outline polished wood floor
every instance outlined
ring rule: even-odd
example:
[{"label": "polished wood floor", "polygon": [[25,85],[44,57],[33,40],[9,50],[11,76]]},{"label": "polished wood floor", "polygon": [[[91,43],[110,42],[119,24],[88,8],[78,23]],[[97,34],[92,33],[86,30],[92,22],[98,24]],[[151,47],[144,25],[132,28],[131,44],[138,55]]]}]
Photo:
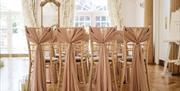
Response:
[{"label": "polished wood floor", "polygon": [[158,65],[149,65],[148,69],[149,75],[150,87],[151,91],[180,91],[180,76],[164,77],[161,76],[162,70],[163,72],[163,67]]},{"label": "polished wood floor", "polygon": [[[21,91],[20,86],[22,80],[25,79],[28,71],[28,58],[1,58],[0,60],[4,62],[4,67],[0,69],[0,91]],[[163,72],[163,67],[158,65],[149,65],[148,70],[149,74],[150,86],[151,91],[180,91],[180,76],[164,77],[161,76],[162,70]],[[128,91],[127,89],[123,91]],[[128,88],[126,85],[125,88]]]},{"label": "polished wood floor", "polygon": [[[180,91],[180,75],[174,76],[162,76],[161,74],[163,71],[163,67],[158,65],[148,65],[148,71],[149,75],[148,75],[149,77],[150,91]],[[128,84],[126,85],[123,86],[123,91],[129,91],[129,85]]]}]

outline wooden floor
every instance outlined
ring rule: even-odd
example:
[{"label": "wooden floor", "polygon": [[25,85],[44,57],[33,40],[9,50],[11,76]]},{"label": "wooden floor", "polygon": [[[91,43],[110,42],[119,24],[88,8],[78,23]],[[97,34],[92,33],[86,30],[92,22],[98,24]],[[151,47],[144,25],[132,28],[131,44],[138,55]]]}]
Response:
[{"label": "wooden floor", "polygon": [[[161,74],[163,71],[163,67],[158,65],[148,65],[149,81],[150,87],[150,91],[180,91],[180,75],[174,76],[162,76]],[[129,91],[129,87],[128,84],[123,86],[123,91]]]},{"label": "wooden floor", "polygon": [[[28,70],[28,58],[2,58],[0,60],[4,62],[4,67],[0,69],[0,91],[21,91],[20,88],[20,84],[22,80],[23,82],[24,77],[26,77]],[[149,74],[150,86],[151,91],[180,91],[180,76],[164,77],[161,76],[161,72],[162,74],[163,67],[158,65],[149,65],[148,70]],[[125,90],[123,91],[128,91],[126,90]]]},{"label": "wooden floor", "polygon": [[156,65],[149,65],[148,70],[149,74],[150,86],[151,91],[180,91],[180,76],[164,77],[161,76],[161,75],[163,68],[162,66]]}]

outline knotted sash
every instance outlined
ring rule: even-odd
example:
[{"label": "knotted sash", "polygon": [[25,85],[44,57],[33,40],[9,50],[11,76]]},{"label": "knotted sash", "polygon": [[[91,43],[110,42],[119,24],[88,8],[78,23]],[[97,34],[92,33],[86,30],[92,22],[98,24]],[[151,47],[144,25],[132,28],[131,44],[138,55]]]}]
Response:
[{"label": "knotted sash", "polygon": [[47,91],[46,86],[46,79],[45,64],[44,57],[42,52],[42,48],[41,44],[47,42],[49,42],[51,40],[52,36],[52,32],[50,28],[43,28],[42,30],[35,28],[27,28],[26,26],[26,36],[28,40],[29,41],[36,44],[37,48],[36,46],[36,53],[34,63],[34,71],[32,73],[33,79],[32,77],[31,91]]},{"label": "knotted sash", "polygon": [[125,29],[124,33],[125,39],[126,41],[130,41],[134,43],[135,43],[133,50],[132,68],[132,73],[130,81],[130,91],[148,91],[148,85],[146,75],[145,64],[143,55],[142,50],[140,43],[145,41],[148,40],[149,37],[151,32],[150,32],[149,28],[141,27],[137,28],[139,27],[126,27],[123,29]]},{"label": "knotted sash", "polygon": [[63,79],[62,86],[62,90],[58,90],[61,91],[80,91],[78,78],[77,76],[77,72],[75,56],[73,48],[73,44],[78,43],[80,43],[83,39],[84,41],[85,36],[85,32],[83,28],[78,27],[76,28],[61,28],[57,29],[57,38],[59,42],[69,43],[68,44],[66,54],[65,64],[64,68]]},{"label": "knotted sash", "polygon": [[102,30],[101,32],[101,28],[96,28],[90,27],[90,36],[91,40],[100,44],[99,61],[99,62],[97,66],[97,71],[95,73],[95,89],[93,90],[100,91],[112,91],[112,83],[111,78],[110,65],[108,57],[108,53],[107,48],[105,43],[109,42],[113,40],[114,40],[115,36],[115,34],[118,32],[114,31],[117,29],[113,27],[105,28],[107,29],[102,29]]}]

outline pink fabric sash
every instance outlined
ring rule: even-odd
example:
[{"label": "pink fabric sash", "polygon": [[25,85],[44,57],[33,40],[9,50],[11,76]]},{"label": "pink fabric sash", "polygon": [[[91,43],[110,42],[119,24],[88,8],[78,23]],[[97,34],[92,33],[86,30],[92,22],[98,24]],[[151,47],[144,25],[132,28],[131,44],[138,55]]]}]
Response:
[{"label": "pink fabric sash", "polygon": [[33,78],[32,77],[31,91],[44,91],[48,90],[46,88],[46,76],[45,67],[44,56],[43,56],[41,44],[47,42],[51,40],[52,36],[52,32],[50,28],[43,28],[42,32],[41,30],[42,34],[40,34],[37,32],[37,28],[27,28],[26,26],[26,33],[27,39],[31,42],[35,43],[37,46],[36,50],[36,54],[34,62],[34,70],[32,74]]},{"label": "pink fabric sash", "polygon": [[[54,61],[56,61],[52,59],[54,58],[51,58],[52,64],[50,66],[50,70],[51,74],[50,72],[51,77],[50,75],[51,79],[50,77],[52,83],[55,84],[58,82],[57,74],[55,65]],[[57,31],[55,31],[51,30],[53,31],[52,34],[52,39],[51,42],[50,40],[51,44],[50,48],[51,46],[51,52],[53,53],[50,53],[52,57],[55,57],[55,53],[54,46],[53,46],[56,41],[57,43],[57,36],[56,38]],[[51,29],[52,29],[52,28],[51,27]]]},{"label": "pink fabric sash", "polygon": [[94,81],[95,89],[92,91],[113,91],[112,87],[111,74],[110,70],[110,66],[108,58],[108,52],[106,46],[106,44],[104,43],[112,41],[114,39],[116,32],[116,28],[111,27],[104,29],[101,30],[105,33],[102,33],[100,29],[102,28],[96,28],[90,27],[90,36],[91,40],[95,42],[100,43],[101,47],[100,48],[99,58],[99,62],[97,66],[97,71],[95,73],[95,83]]},{"label": "pink fabric sash", "polygon": [[85,35],[85,30],[84,32],[83,28],[59,28],[57,31],[57,37],[59,42],[69,43],[68,44],[67,48],[68,46],[66,53],[67,51],[65,62],[63,77],[62,88],[63,89],[58,91],[80,91],[78,78],[77,75],[77,70],[76,65],[75,56],[73,48],[73,44],[76,43],[80,43],[83,39],[84,41]]},{"label": "pink fabric sash", "polygon": [[125,27],[125,32],[124,34],[126,41],[130,41],[135,43],[135,45],[133,49],[133,53],[132,66],[132,73],[130,81],[130,91],[148,91],[148,85],[146,75],[148,74],[146,74],[144,58],[142,53],[142,49],[140,43],[145,41],[149,38],[150,34],[150,32],[149,28],[142,28],[144,27],[140,28],[130,27]]},{"label": "pink fabric sash", "polygon": [[121,43],[125,42],[123,41],[124,39],[124,31],[117,31],[116,38],[117,41]]}]

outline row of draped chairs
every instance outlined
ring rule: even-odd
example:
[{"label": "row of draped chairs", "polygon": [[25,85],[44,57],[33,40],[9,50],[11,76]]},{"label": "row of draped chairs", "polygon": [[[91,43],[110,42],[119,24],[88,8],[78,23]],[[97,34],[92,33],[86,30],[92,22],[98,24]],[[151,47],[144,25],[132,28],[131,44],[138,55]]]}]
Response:
[{"label": "row of draped chairs", "polygon": [[26,27],[26,35],[28,43],[29,54],[30,64],[29,68],[28,85],[27,91],[149,91],[148,75],[147,71],[146,56],[148,46],[146,41],[149,39],[151,32],[149,27],[125,27],[121,30],[117,30],[116,27],[89,27],[89,29],[85,29],[82,27],[66,27],[46,28],[42,28]]}]

